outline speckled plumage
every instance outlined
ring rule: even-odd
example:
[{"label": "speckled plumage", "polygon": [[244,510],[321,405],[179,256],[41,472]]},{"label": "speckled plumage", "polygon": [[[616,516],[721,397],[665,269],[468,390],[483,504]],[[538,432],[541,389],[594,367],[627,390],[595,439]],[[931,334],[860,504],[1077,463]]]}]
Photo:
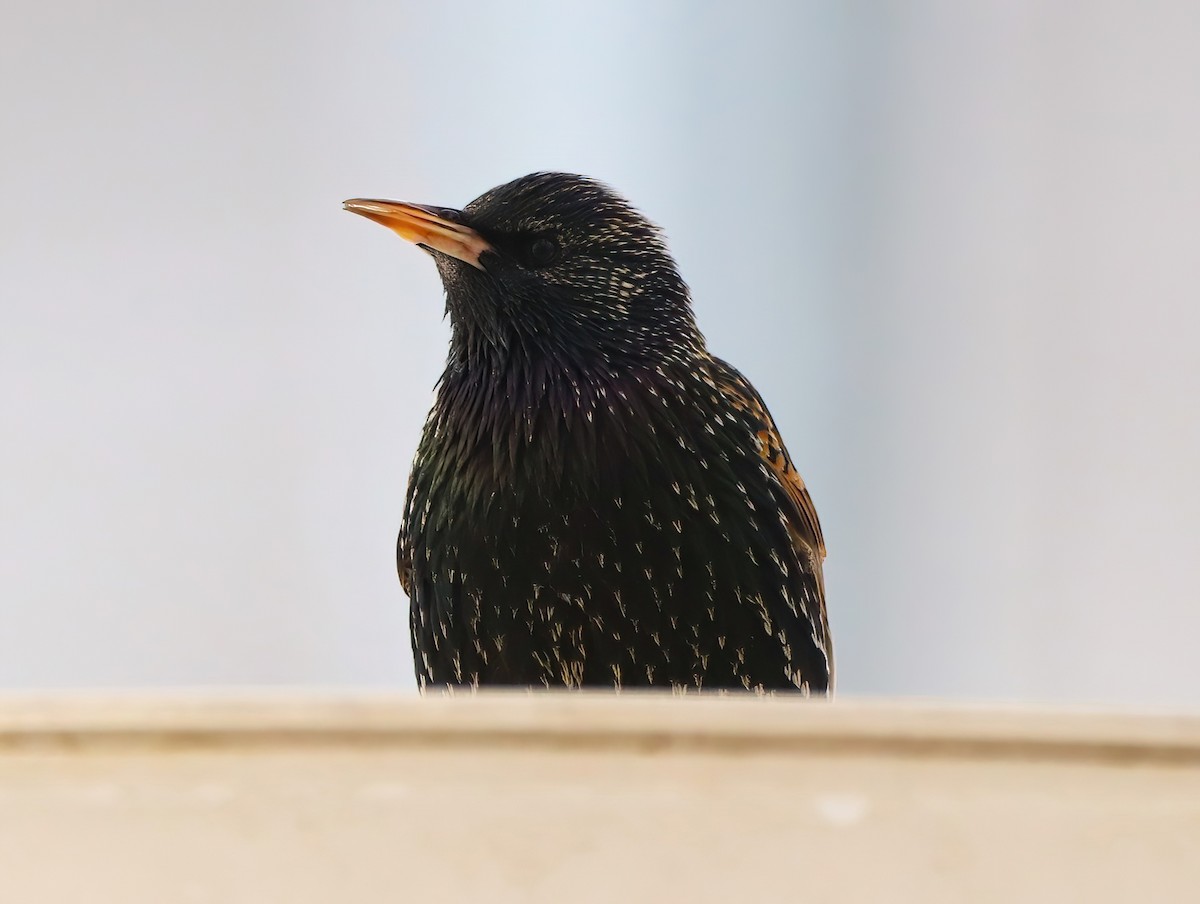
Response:
[{"label": "speckled plumage", "polygon": [[822,576],[824,545],[814,507],[758,394],[736,370],[709,354],[693,319],[688,291],[656,228],[608,188],[577,175],[533,174],[488,192],[462,210],[438,213],[479,233],[491,247],[477,267],[435,250],[453,330],[449,357],[413,466],[397,553],[401,580],[411,599],[411,628],[418,682],[422,685],[655,686],[676,688],[827,691],[833,663]]}]

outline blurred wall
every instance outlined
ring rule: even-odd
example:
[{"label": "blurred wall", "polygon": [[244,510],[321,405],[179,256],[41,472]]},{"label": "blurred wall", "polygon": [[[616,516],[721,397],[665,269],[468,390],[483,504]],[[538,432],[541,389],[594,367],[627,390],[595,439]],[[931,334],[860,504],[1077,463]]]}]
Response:
[{"label": "blurred wall", "polygon": [[1200,238],[1200,6],[1183,2],[642,3],[209,3],[198,6],[9,0],[0,12],[0,419],[0,686],[278,683],[411,685],[405,606],[391,560],[405,479],[447,340],[438,281],[430,262],[386,232],[340,211],[342,198],[368,194],[459,206],[490,186],[535,169],[579,170],[611,182],[667,229],[713,349],[748,373],[766,397],[817,500],[829,542],[828,582],[843,692],[1200,704],[1197,423]]}]

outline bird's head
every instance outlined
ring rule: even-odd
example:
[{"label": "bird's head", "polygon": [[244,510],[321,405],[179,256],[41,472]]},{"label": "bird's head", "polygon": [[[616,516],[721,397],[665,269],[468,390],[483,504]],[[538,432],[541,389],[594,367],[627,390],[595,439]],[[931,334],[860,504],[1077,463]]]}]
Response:
[{"label": "bird's head", "polygon": [[467,358],[519,355],[608,368],[689,360],[704,348],[694,322],[688,291],[658,229],[610,188],[587,177],[558,173],[534,173],[488,191],[461,210],[382,200],[356,199],[344,202],[347,209],[381,223],[433,255],[442,278],[453,328],[454,351]]}]

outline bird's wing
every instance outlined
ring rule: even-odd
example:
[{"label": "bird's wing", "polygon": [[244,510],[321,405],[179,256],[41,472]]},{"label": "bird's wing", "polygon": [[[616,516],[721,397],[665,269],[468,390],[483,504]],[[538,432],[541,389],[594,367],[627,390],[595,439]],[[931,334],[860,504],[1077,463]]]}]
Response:
[{"label": "bird's wing", "polygon": [[403,533],[397,541],[397,570],[401,586],[406,596],[412,597],[411,581],[412,563],[411,550]]},{"label": "bird's wing", "polygon": [[780,481],[794,505],[799,521],[794,527],[802,540],[820,564],[826,556],[825,543],[814,504],[803,480],[795,467],[776,426],[763,400],[754,388],[735,368],[717,359],[717,387],[734,408],[749,415],[758,425],[757,435],[760,454]]},{"label": "bird's wing", "polygon": [[[793,463],[770,413],[758,392],[737,370],[725,362],[715,358],[714,385],[729,403],[752,421],[758,442],[758,450],[763,460],[777,479],[792,507],[792,511],[785,513],[789,530],[802,562],[807,562],[817,582],[820,610],[820,628],[827,642],[829,634],[822,565],[826,555],[825,542],[815,507],[808,489]],[[830,654],[830,671],[832,676],[832,658]]]}]

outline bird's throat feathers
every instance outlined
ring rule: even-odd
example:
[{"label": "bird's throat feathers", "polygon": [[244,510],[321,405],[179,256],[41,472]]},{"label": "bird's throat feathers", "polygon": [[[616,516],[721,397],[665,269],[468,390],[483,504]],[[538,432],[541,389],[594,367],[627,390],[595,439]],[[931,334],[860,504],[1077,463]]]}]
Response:
[{"label": "bird's throat feathers", "polygon": [[499,346],[488,343],[491,354],[453,355],[438,385],[437,396],[422,443],[445,470],[437,479],[455,484],[468,498],[479,502],[508,487],[523,487],[540,493],[593,492],[608,484],[635,478],[649,456],[662,454],[657,432],[680,431],[687,403],[684,387],[695,373],[699,361],[650,363],[580,361],[516,345]]}]

